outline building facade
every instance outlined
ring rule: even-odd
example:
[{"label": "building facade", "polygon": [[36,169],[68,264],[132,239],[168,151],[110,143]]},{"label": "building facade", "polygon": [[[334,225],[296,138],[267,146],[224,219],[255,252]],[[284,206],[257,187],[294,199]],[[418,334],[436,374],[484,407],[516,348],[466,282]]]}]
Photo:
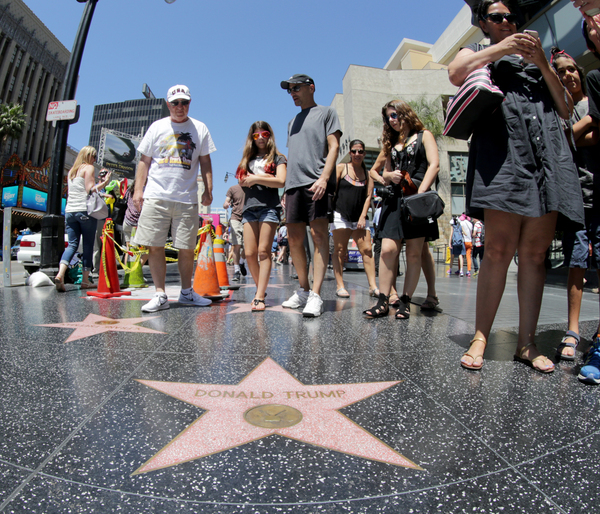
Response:
[{"label": "building facade", "polygon": [[51,123],[45,121],[48,103],[59,98],[62,89],[70,53],[26,5],[22,0],[0,0],[0,103],[10,103],[21,104],[27,116],[25,130],[18,140],[9,140],[1,147],[0,164],[4,164],[10,155],[15,154],[24,162],[32,161],[33,166],[40,166],[51,157],[54,131]]},{"label": "building facade", "polygon": [[114,130],[133,136],[143,136],[151,124],[157,120],[169,116],[168,108],[165,100],[161,98],[146,98],[102,105],[96,105],[94,109],[90,133],[89,144],[97,149],[99,148],[102,128]]}]

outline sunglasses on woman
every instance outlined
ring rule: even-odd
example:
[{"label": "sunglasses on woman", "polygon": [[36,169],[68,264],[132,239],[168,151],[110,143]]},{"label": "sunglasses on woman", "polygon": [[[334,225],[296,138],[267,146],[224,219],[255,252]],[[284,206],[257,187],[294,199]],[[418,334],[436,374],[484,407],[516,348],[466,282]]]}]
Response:
[{"label": "sunglasses on woman", "polygon": [[350,153],[354,154],[358,154],[360,155],[364,154],[364,150],[362,149],[358,150],[350,150]]},{"label": "sunglasses on woman", "polygon": [[170,102],[172,106],[173,106],[177,107],[180,103],[182,106],[186,106],[189,105],[189,100],[177,100]]},{"label": "sunglasses on woman", "polygon": [[269,131],[261,131],[259,132],[255,132],[252,136],[253,140],[258,140],[260,136],[261,137],[268,140],[271,134]]},{"label": "sunglasses on woman", "polygon": [[505,20],[510,24],[516,24],[517,19],[517,15],[512,13],[489,13],[482,18],[485,20],[489,20],[496,24],[501,24]]}]

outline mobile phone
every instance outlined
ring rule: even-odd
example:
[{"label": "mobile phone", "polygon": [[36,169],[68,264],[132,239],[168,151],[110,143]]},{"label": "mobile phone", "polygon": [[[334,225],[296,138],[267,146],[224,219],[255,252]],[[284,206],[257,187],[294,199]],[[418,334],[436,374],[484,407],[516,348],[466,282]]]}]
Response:
[{"label": "mobile phone", "polygon": [[585,12],[588,16],[592,17],[600,13],[600,8],[596,8],[585,11]]},{"label": "mobile phone", "polygon": [[525,31],[524,29],[524,33],[528,34],[538,39],[539,39],[539,34],[538,32],[534,30],[530,30],[526,29]]}]

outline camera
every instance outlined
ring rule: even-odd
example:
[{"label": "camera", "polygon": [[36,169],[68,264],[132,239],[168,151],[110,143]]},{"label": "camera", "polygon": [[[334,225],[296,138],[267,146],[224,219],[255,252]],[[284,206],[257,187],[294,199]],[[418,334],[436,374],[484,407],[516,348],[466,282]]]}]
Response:
[{"label": "camera", "polygon": [[376,188],[376,194],[382,198],[382,199],[391,198],[395,196],[395,193],[393,185],[389,184],[391,185],[384,186],[380,186]]}]

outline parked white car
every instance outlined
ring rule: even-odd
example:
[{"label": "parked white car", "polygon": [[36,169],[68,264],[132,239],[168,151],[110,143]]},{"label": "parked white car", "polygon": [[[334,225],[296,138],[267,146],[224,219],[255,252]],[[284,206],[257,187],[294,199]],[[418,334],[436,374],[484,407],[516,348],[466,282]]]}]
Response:
[{"label": "parked white car", "polygon": [[[39,270],[41,255],[41,233],[25,234],[21,237],[19,250],[17,254],[17,261],[24,265],[25,270],[31,273]],[[67,234],[64,235],[65,249],[68,245],[68,237]],[[80,246],[79,250],[81,250],[81,241]]]}]

